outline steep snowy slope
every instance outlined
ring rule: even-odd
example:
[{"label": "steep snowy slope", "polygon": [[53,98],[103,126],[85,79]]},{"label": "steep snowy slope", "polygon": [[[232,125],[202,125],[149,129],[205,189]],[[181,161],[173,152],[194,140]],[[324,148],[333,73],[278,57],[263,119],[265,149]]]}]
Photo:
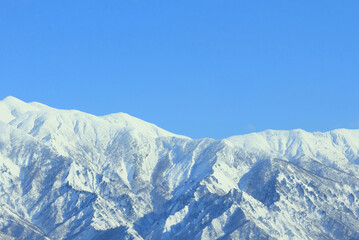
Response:
[{"label": "steep snowy slope", "polygon": [[359,239],[359,130],[336,130],[324,133],[309,133],[302,130],[282,131],[268,131],[233,137],[221,140],[205,139],[195,140],[170,133],[153,125],[123,113],[109,115],[100,117],[72,110],[58,110],[39,103],[25,103],[12,96],[0,101],[0,239],[225,239]]}]

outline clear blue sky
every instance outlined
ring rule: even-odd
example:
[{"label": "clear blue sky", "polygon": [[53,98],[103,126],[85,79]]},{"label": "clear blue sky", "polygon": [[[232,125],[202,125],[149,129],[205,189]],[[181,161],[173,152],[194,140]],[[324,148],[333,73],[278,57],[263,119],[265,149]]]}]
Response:
[{"label": "clear blue sky", "polygon": [[325,131],[337,128],[359,128],[359,1],[318,0],[314,1],[294,1],[190,0],[164,0],[160,1],[142,0],[109,0],[105,1],[83,0],[46,1],[38,0],[0,0],[0,98],[11,95],[26,101],[37,101],[57,108],[76,109],[98,115],[119,112],[125,112],[157,125],[172,132],[196,138],[208,137],[219,138],[268,129],[289,129],[300,128],[310,131]]}]

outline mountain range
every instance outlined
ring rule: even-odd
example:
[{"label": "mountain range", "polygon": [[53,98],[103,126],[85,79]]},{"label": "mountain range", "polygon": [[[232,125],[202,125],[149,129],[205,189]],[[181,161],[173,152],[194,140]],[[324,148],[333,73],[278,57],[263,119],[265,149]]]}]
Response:
[{"label": "mountain range", "polygon": [[359,130],[340,129],[327,132],[308,132],[299,129],[287,131],[271,130],[217,140],[208,138],[196,139],[174,134],[124,113],[96,116],[74,110],[59,110],[37,102],[27,103],[13,97],[8,97],[0,102],[0,239],[74,239],[79,240],[106,239],[223,239],[359,239]]}]

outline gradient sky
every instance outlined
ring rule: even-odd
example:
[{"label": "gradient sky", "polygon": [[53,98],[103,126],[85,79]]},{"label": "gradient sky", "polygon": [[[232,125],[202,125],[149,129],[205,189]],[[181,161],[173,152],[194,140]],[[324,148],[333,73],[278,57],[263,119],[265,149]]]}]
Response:
[{"label": "gradient sky", "polygon": [[26,102],[37,101],[57,108],[76,109],[98,115],[103,115],[116,112],[125,112],[175,133],[197,138],[209,137],[219,138],[268,129],[290,129],[301,128],[308,131],[325,131],[337,128],[359,128],[359,1],[318,0],[314,1],[289,1],[193,0],[189,1],[173,0],[152,1],[148,0],[70,0],[57,1],[27,0],[0,0],[0,99],[12,95]]}]

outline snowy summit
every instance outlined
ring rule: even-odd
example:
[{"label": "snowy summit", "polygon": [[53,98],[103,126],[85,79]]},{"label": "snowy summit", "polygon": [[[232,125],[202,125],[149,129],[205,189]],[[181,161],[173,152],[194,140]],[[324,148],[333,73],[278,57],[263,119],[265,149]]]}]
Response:
[{"label": "snowy summit", "polygon": [[0,101],[0,239],[162,239],[359,239],[359,130],[340,129],[328,132],[310,133],[302,130],[280,131],[272,130],[227,138],[222,140],[206,139],[195,140],[168,132],[156,126],[124,113],[97,116],[73,110],[58,110],[39,103],[26,103],[12,96]]}]

